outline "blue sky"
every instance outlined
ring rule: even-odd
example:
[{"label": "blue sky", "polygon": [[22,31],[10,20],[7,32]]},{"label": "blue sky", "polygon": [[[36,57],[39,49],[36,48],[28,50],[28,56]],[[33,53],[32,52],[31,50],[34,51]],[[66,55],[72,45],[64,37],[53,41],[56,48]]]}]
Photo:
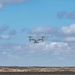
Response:
[{"label": "blue sky", "polygon": [[[75,0],[39,0],[0,0],[0,66],[75,66],[75,30]],[[29,42],[28,36],[33,36],[33,38],[40,38],[43,36],[45,37],[45,41],[43,42],[39,42],[38,44],[34,44],[34,42]]]}]

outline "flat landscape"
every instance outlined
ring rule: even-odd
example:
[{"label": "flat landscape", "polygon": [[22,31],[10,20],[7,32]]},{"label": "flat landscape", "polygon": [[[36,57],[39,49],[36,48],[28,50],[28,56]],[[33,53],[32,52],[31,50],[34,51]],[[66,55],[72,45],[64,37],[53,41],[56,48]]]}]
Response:
[{"label": "flat landscape", "polygon": [[70,72],[68,73],[73,72],[75,72],[75,67],[36,67],[38,66],[34,67],[35,66],[31,67],[24,67],[12,66],[14,67],[10,66],[9,67],[5,66],[0,66],[0,72],[52,72],[50,73],[59,72],[64,72],[62,73],[66,72]]}]

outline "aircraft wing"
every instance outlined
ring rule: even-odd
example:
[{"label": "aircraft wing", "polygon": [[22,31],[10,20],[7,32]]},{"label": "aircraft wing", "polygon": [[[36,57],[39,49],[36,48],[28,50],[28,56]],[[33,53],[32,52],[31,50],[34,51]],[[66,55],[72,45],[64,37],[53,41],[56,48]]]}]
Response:
[{"label": "aircraft wing", "polygon": [[38,39],[38,41],[42,40],[43,39]]},{"label": "aircraft wing", "polygon": [[34,39],[29,39],[32,40],[36,40]]}]

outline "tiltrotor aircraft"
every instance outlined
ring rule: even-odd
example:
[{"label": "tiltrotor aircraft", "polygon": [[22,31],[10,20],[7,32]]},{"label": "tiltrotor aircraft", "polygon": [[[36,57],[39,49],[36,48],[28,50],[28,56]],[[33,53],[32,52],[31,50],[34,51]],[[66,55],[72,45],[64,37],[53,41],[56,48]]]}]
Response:
[{"label": "tiltrotor aircraft", "polygon": [[31,36],[29,36],[29,41],[34,41],[34,43],[39,43],[39,41],[43,41],[42,42],[44,41],[44,36],[41,36],[43,37],[39,39],[35,39]]}]

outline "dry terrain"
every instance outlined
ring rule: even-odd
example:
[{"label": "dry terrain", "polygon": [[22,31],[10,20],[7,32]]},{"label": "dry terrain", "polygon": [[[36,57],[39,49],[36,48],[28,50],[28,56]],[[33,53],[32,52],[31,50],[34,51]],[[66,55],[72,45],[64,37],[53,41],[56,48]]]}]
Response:
[{"label": "dry terrain", "polygon": [[11,67],[13,66],[8,67],[4,66],[0,66],[0,72],[75,72],[75,67],[21,67],[15,66]]}]

